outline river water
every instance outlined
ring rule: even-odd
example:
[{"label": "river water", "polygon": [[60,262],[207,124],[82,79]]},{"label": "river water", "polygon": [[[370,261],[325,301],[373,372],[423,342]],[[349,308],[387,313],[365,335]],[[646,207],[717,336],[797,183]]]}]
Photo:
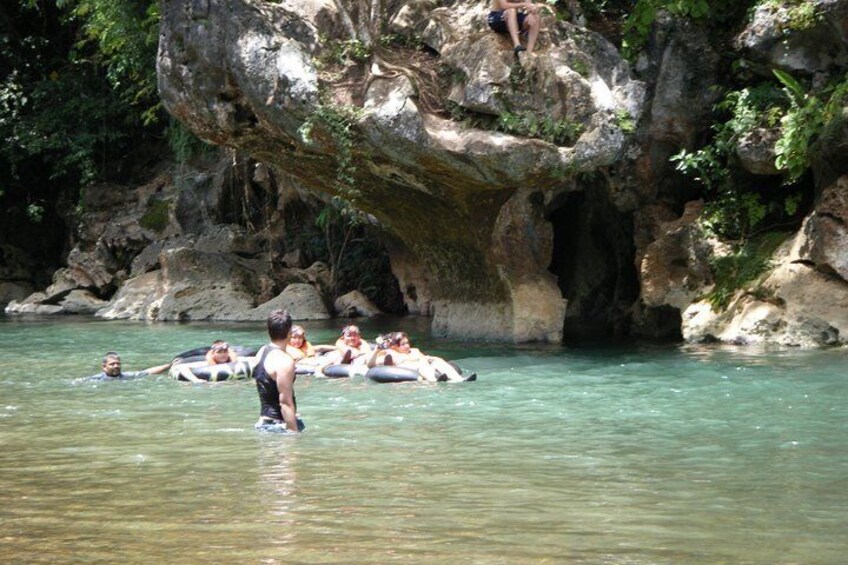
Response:
[{"label": "river water", "polygon": [[[159,376],[109,383],[73,383],[75,378],[98,372],[101,354],[110,349],[121,351],[125,369],[134,370],[168,361],[174,354],[220,337],[237,344],[258,345],[265,341],[262,325],[154,324],[82,320],[0,320],[0,552],[3,562],[330,563],[845,563],[848,545],[848,351],[812,351],[668,345],[600,347],[496,346],[431,340],[422,320],[402,320],[417,346],[454,359],[480,376],[476,383],[377,385],[360,380],[297,379],[297,398],[307,431],[297,436],[254,432],[258,403],[252,381],[190,386]],[[334,324],[306,324],[313,344],[336,339]],[[399,325],[397,319],[363,325],[366,337]]]}]

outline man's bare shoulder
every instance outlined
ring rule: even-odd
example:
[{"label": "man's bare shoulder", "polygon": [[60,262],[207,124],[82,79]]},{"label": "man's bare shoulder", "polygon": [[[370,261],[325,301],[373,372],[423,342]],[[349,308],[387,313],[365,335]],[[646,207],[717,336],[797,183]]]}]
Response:
[{"label": "man's bare shoulder", "polygon": [[265,359],[265,368],[270,372],[275,372],[282,369],[284,371],[290,368],[294,369],[294,362],[291,356],[279,348],[273,347],[268,353]]}]

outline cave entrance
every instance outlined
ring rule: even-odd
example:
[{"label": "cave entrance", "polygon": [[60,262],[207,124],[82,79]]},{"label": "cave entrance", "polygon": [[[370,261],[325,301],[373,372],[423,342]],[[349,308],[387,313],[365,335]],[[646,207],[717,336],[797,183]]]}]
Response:
[{"label": "cave entrance", "polygon": [[633,226],[632,215],[619,212],[608,199],[605,185],[595,182],[583,187],[584,191],[567,193],[553,203],[548,216],[554,231],[554,241],[552,259],[549,270],[558,277],[558,284],[568,303],[563,329],[564,340],[596,340],[630,335],[631,308],[639,295],[639,286],[634,261]]}]

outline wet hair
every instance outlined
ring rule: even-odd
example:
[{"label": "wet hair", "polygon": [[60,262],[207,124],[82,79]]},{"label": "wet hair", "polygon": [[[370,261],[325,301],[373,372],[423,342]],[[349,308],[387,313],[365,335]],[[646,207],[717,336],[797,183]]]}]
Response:
[{"label": "wet hair", "polygon": [[267,318],[267,327],[270,339],[274,341],[284,340],[288,338],[292,327],[292,319],[288,311],[288,310],[281,309],[272,311]]},{"label": "wet hair", "polygon": [[226,341],[218,339],[220,340],[214,340],[210,348],[213,351],[226,351],[229,349],[229,345]]},{"label": "wet hair", "polygon": [[116,358],[120,360],[120,355],[117,353],[113,351],[108,351],[110,352],[106,352],[102,360],[102,364],[106,364],[109,359]]},{"label": "wet hair", "polygon": [[345,336],[350,333],[354,333],[360,335],[361,335],[361,333],[359,327],[355,325],[347,325],[342,329],[341,333],[344,337]]},{"label": "wet hair", "polygon": [[383,338],[392,346],[399,346],[404,339],[408,339],[408,335],[404,332],[393,332],[388,334]]},{"label": "wet hair", "polygon": [[304,337],[304,340],[306,335],[305,329],[302,326],[298,325],[293,325],[291,328],[291,337],[300,336]]}]

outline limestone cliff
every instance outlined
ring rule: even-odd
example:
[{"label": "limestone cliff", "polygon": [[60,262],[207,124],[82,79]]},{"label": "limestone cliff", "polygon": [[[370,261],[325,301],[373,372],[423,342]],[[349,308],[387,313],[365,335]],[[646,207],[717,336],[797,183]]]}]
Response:
[{"label": "limestone cliff", "polygon": [[[434,314],[434,327],[439,333],[477,338],[560,341],[566,304],[550,267],[554,236],[548,217],[581,190],[599,193],[585,196],[597,224],[616,217],[606,181],[589,186],[578,181],[626,158],[633,125],[642,118],[646,91],[612,45],[597,34],[565,22],[549,21],[538,54],[516,61],[506,39],[491,32],[486,26],[484,2],[389,3],[389,29],[409,35],[419,34],[446,76],[449,101],[469,115],[494,118],[507,114],[573,130],[573,137],[546,141],[473,128],[424,107],[423,83],[414,72],[399,72],[398,65],[379,60],[361,77],[362,68],[320,66],[340,37],[343,22],[333,2],[212,1],[163,3],[159,64],[160,90],[167,109],[204,139],[244,150],[316,191],[337,192],[340,160],[350,178],[349,191],[357,206],[374,216],[399,241],[398,260],[419,267],[396,270],[412,310]],[[346,154],[333,120],[342,120],[343,106],[356,105],[345,126],[353,145]]]},{"label": "limestone cliff", "polygon": [[[715,262],[731,253],[733,245],[705,231],[705,201],[716,197],[675,171],[671,155],[703,146],[715,130],[713,107],[726,83],[774,81],[773,69],[789,71],[815,87],[847,72],[848,0],[761,3],[723,31],[660,11],[639,57],[630,65],[610,41],[588,28],[571,1],[571,22],[546,15],[536,54],[514,56],[509,38],[491,32],[485,22],[489,1],[425,0],[368,3],[384,11],[365,14],[365,4],[335,0],[163,0],[158,67],[160,93],[166,109],[202,139],[249,155],[257,168],[249,182],[279,199],[275,217],[286,215],[286,191],[343,197],[381,228],[407,311],[433,316],[433,331],[440,335],[511,341],[558,341],[572,337],[621,335],[795,345],[843,344],[848,334],[845,211],[848,128],[839,120],[815,144],[800,213],[783,227],[792,229],[761,275],[717,301],[708,299],[720,283]],[[149,213],[153,202],[167,201],[169,222],[158,235],[137,227],[137,220],[85,236],[45,296],[33,295],[22,308],[98,309],[101,315],[150,319],[257,319],[273,305],[314,304],[305,318],[329,315],[312,291],[331,302],[322,265],[280,272],[273,244],[255,228],[235,229],[222,217],[195,227],[178,203],[207,189],[188,191],[167,183],[138,197],[136,217]],[[774,123],[751,128],[735,140],[733,166],[761,193],[780,190],[784,173],[775,161],[779,127]],[[278,234],[293,226],[270,221],[265,224]],[[88,304],[82,289],[110,302]]]}]

